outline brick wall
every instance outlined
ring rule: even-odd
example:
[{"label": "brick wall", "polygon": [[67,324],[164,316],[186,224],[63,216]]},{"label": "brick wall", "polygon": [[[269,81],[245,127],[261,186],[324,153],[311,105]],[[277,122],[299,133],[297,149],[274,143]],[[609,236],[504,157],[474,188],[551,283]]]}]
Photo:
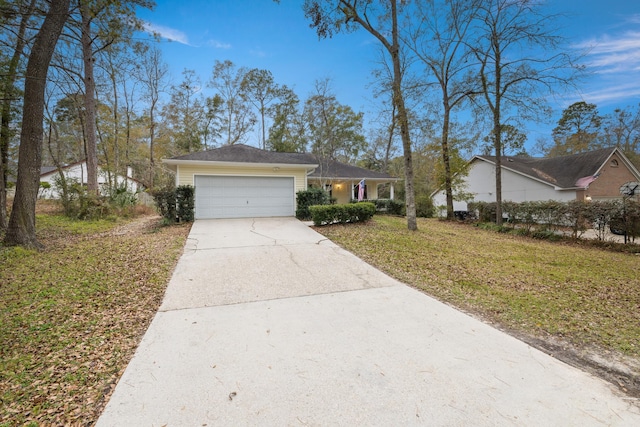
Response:
[{"label": "brick wall", "polygon": [[621,197],[619,190],[624,183],[637,180],[617,154],[614,154],[608,162],[602,169],[599,176],[589,187],[585,192],[585,196],[589,196],[593,199],[600,199],[617,198]]}]

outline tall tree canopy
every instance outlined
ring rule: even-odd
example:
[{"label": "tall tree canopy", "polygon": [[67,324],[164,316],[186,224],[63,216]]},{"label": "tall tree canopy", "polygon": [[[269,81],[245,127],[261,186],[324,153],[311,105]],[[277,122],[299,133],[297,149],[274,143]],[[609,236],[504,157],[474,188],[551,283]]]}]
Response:
[{"label": "tall tree canopy", "polygon": [[397,114],[397,121],[399,125],[404,155],[405,194],[407,221],[408,230],[417,230],[411,141],[409,121],[404,95],[401,50],[401,43],[399,35],[399,14],[404,2],[396,0],[366,1],[362,2],[357,0],[305,0],[303,8],[307,17],[312,21],[311,26],[315,28],[319,37],[330,37],[336,32],[341,30],[352,31],[358,28],[364,29],[378,40],[391,59],[393,72],[391,84],[393,95],[393,101]]},{"label": "tall tree canopy", "polygon": [[549,151],[548,155],[552,157],[579,153],[589,151],[596,148],[597,141],[602,121],[602,117],[599,114],[596,105],[580,101],[571,105],[564,110],[558,124],[553,130],[553,134],[554,145]]},{"label": "tall tree canopy", "polygon": [[501,157],[503,153],[503,139],[502,132],[506,124],[517,124],[519,119],[535,118],[548,113],[547,96],[572,83],[576,77],[573,57],[559,48],[564,40],[552,26],[555,16],[544,11],[544,4],[536,0],[479,0],[470,34],[474,35],[465,41],[474,53],[479,64],[479,81],[482,98],[490,116],[496,161],[496,212],[498,225],[502,223],[502,172]]},{"label": "tall tree canopy", "polygon": [[340,104],[337,100],[335,95],[330,91],[328,79],[316,81],[316,92],[306,100],[304,111],[304,118],[308,128],[308,137],[310,145],[310,151],[319,156],[348,163],[354,162],[365,147],[365,140],[363,134],[363,114],[354,112],[349,106]]}]

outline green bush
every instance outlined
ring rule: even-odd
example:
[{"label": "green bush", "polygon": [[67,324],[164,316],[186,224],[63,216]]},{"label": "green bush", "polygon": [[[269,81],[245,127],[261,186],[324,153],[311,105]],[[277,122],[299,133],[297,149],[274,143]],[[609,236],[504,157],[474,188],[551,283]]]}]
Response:
[{"label": "green bush", "polygon": [[316,188],[309,188],[309,189],[297,192],[296,199],[297,202],[296,217],[301,220],[307,220],[311,219],[311,214],[309,210],[309,206],[320,205],[328,205],[331,201],[328,193],[322,189]]},{"label": "green bush", "polygon": [[183,221],[190,222],[194,220],[195,212],[195,190],[193,186],[187,185],[179,186],[175,189],[176,200],[176,208],[178,221],[182,222]]},{"label": "green bush", "polygon": [[164,219],[169,224],[176,222],[177,218],[177,210],[175,193],[175,189],[171,187],[156,189],[150,192],[155,202],[158,212]]},{"label": "green bush", "polygon": [[185,221],[189,222],[194,220],[194,204],[195,188],[189,185],[184,185],[176,188],[170,187],[155,190],[151,192],[157,207],[159,213],[164,218],[166,223],[172,223]]},{"label": "green bush", "polygon": [[480,222],[496,222],[496,206],[495,202],[488,203],[486,202],[469,202],[468,205],[468,211],[478,211],[478,218]]},{"label": "green bush", "polygon": [[359,203],[366,202],[373,203],[376,209],[376,213],[385,213],[391,215],[404,215],[404,203],[400,201],[389,199],[377,199],[358,201],[355,199],[351,199],[349,203]]},{"label": "green bush", "polygon": [[[566,229],[571,231],[571,237],[578,238],[587,228],[592,228],[596,231],[598,240],[604,240],[610,230],[622,234],[626,232],[628,237],[634,238],[640,234],[640,202],[633,200],[613,200],[588,202],[575,200],[564,202],[550,201],[536,201],[516,203],[507,201],[503,202],[503,211],[508,219],[507,225],[512,229],[517,225],[518,232],[542,238],[548,238],[560,229]],[[478,210],[480,222],[495,222],[495,203],[474,202],[468,204],[468,210]]]},{"label": "green bush", "polygon": [[318,226],[327,224],[340,223],[342,224],[347,223],[364,222],[372,218],[376,211],[375,204],[368,202],[358,202],[360,203],[337,205],[318,205],[310,206],[309,209],[314,225]]},{"label": "green bush", "polygon": [[432,199],[427,195],[421,195],[416,198],[415,202],[416,206],[416,216],[421,217],[430,218],[434,216],[435,212],[435,208]]}]

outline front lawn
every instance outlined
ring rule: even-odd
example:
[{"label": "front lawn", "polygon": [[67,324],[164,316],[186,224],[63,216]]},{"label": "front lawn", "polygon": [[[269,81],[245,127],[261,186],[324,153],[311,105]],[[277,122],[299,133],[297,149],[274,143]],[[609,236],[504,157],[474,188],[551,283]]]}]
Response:
[{"label": "front lawn", "polygon": [[38,237],[47,246],[44,252],[0,247],[0,391],[0,426],[29,425],[90,425],[94,423],[159,306],[174,267],[181,253],[189,230],[189,226],[161,227],[159,217],[144,217],[126,221],[71,221],[57,214],[48,213],[37,216]]},{"label": "front lawn", "polygon": [[603,250],[579,243],[563,242],[555,243],[488,231],[466,224],[445,222],[433,219],[418,219],[419,232],[408,232],[405,219],[392,217],[376,216],[372,222],[362,225],[319,227],[317,231],[398,280],[422,290],[440,300],[484,319],[520,336],[566,342],[578,348],[614,352],[640,361],[640,256]]}]

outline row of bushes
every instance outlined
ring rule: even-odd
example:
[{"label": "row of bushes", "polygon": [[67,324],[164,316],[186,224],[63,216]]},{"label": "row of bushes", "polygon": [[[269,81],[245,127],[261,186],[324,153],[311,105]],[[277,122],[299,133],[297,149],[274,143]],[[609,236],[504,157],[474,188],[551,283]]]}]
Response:
[{"label": "row of bushes", "polygon": [[368,202],[360,202],[356,203],[337,205],[320,205],[310,206],[309,209],[314,225],[318,226],[328,224],[338,223],[343,224],[348,223],[363,222],[372,218],[376,211],[375,204]]},{"label": "row of bushes", "polygon": [[[586,229],[594,228],[600,240],[604,240],[608,228],[613,228],[622,232],[626,231],[628,236],[640,236],[640,202],[633,200],[590,201],[592,202],[580,201],[560,202],[551,200],[547,201],[523,202],[519,203],[511,202],[502,202],[503,215],[507,221],[507,226],[517,226],[527,232],[542,228],[551,231],[569,228],[573,237],[579,237]],[[474,202],[468,204],[468,210],[478,212],[478,219],[482,222],[495,222],[496,216],[496,203]]]},{"label": "row of bushes", "polygon": [[175,188],[170,187],[162,189],[155,190],[151,193],[153,197],[160,215],[164,218],[165,222],[169,224],[176,222],[189,222],[194,220],[194,198],[195,194],[194,187],[189,185],[183,185]]},{"label": "row of bushes", "polygon": [[[310,188],[303,191],[298,191],[296,199],[297,203],[296,218],[303,220],[309,220],[313,218],[309,208],[312,206],[325,205],[331,205],[335,204],[335,200],[330,199],[329,193],[319,188]],[[378,199],[374,200],[365,200],[362,202],[373,203],[376,212],[380,213],[384,213],[392,215],[404,215],[405,206],[403,202],[389,199]],[[351,204],[362,203],[355,200],[351,200]]]},{"label": "row of bushes", "polygon": [[351,203],[359,203],[364,202],[373,203],[375,207],[377,213],[385,213],[391,215],[404,215],[405,206],[403,202],[391,199],[374,199],[372,200],[364,200],[360,202],[356,200],[351,200]]}]

